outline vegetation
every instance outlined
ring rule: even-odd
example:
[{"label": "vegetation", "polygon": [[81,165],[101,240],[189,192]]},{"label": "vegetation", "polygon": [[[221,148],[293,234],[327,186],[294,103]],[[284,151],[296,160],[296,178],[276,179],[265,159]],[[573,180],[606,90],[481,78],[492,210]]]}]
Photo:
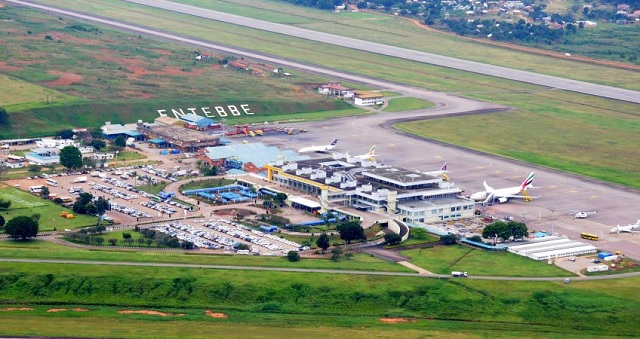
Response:
[{"label": "vegetation", "polygon": [[295,251],[291,250],[293,251],[288,251],[287,256],[287,260],[289,260],[291,262],[295,262],[300,261],[300,253],[299,255],[298,251]]},{"label": "vegetation", "polygon": [[194,180],[190,182],[183,184],[180,188],[181,191],[208,188],[225,186],[230,185],[236,182],[235,180],[231,179],[227,179],[223,177],[218,177],[218,178],[203,180]]},{"label": "vegetation", "polygon": [[2,211],[3,216],[8,220],[20,216],[30,216],[36,214],[44,216],[39,222],[39,231],[51,231],[55,228],[62,229],[73,229],[84,226],[95,225],[96,218],[84,215],[78,215],[71,219],[63,218],[60,217],[61,212],[69,210],[58,205],[49,200],[33,195],[27,192],[14,187],[5,186],[0,188],[0,199],[10,200],[12,202],[10,208]]},{"label": "vegetation", "polygon": [[79,149],[73,146],[67,146],[61,149],[59,156],[60,156],[60,161],[61,165],[68,169],[76,169],[82,167],[83,163],[82,160],[82,156]]},{"label": "vegetation", "polygon": [[505,276],[548,277],[572,276],[572,274],[558,267],[549,265],[545,262],[537,261],[507,252],[490,252],[471,248],[459,245],[441,246],[423,249],[413,249],[400,252],[402,254],[412,258],[411,263],[437,274],[448,274],[452,271],[467,271],[469,275],[480,276],[486,275]]},{"label": "vegetation", "polygon": [[16,239],[23,240],[23,241],[36,236],[38,232],[38,222],[35,218],[26,216],[18,216],[13,218],[7,222],[5,227],[5,231],[11,238]]},{"label": "vegetation", "polygon": [[394,98],[389,100],[387,106],[383,110],[387,112],[396,112],[430,108],[434,106],[434,103],[419,99],[407,97],[401,97],[399,98]]},{"label": "vegetation", "polygon": [[323,232],[318,238],[316,241],[316,245],[320,248],[321,248],[323,253],[330,247],[330,241],[329,236],[325,233]]},{"label": "vegetation", "polygon": [[496,244],[499,239],[504,242],[513,240],[522,239],[528,235],[528,231],[527,226],[523,223],[518,222],[514,221],[505,222],[501,220],[497,220],[485,226],[482,233],[482,237],[489,239],[493,239],[494,245]]},{"label": "vegetation", "polygon": [[[255,324],[266,330],[286,324],[291,332],[311,326],[316,329],[326,327],[348,331],[352,328],[372,327],[374,331],[382,325],[380,318],[406,318],[407,323],[393,326],[391,330],[438,330],[449,333],[477,335],[489,331],[495,334],[516,332],[536,336],[604,335],[614,332],[622,336],[636,336],[639,332],[633,320],[639,316],[637,307],[638,295],[629,292],[638,282],[638,278],[606,281],[576,282],[567,287],[561,281],[547,282],[502,281],[499,288],[494,287],[497,282],[466,279],[428,279],[417,277],[364,276],[336,274],[236,271],[232,274],[222,270],[186,270],[179,268],[114,267],[103,265],[86,266],[42,264],[5,263],[0,274],[0,296],[9,305],[13,303],[43,310],[30,316],[47,317],[47,305],[71,305],[89,309],[88,313],[66,312],[57,314],[54,319],[64,320],[77,317],[103,317],[111,320],[132,318],[151,322],[160,326],[165,323],[198,325],[205,310],[226,313],[226,322],[251,326]],[[176,313],[186,313],[184,317],[128,316],[116,313],[128,309],[150,309]],[[3,333],[13,333],[18,326],[4,327]],[[617,321],[611,321],[611,313],[615,311]],[[98,326],[85,326],[81,327],[95,330]],[[43,328],[30,333],[40,335]]]},{"label": "vegetation", "polygon": [[340,238],[344,240],[348,244],[355,240],[366,240],[365,232],[363,228],[360,224],[360,220],[353,220],[349,221],[344,221],[337,225],[336,229],[340,235]]}]

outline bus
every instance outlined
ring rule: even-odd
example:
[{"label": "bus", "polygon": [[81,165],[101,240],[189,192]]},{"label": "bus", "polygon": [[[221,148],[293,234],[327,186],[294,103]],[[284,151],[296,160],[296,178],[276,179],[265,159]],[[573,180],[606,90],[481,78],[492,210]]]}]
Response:
[{"label": "bus", "polygon": [[69,197],[62,197],[60,198],[62,203],[64,204],[65,203],[69,203],[73,202],[73,198]]},{"label": "bus", "polygon": [[51,186],[58,186],[58,182],[55,180],[48,178],[45,180],[46,184],[47,184]]},{"label": "bus", "polygon": [[580,237],[584,239],[595,241],[598,241],[599,239],[600,238],[596,235],[595,235],[588,233],[581,233]]},{"label": "bus", "polygon": [[40,185],[36,185],[38,186],[30,186],[28,190],[29,192],[34,194],[38,194],[42,192],[42,189],[46,186]]}]

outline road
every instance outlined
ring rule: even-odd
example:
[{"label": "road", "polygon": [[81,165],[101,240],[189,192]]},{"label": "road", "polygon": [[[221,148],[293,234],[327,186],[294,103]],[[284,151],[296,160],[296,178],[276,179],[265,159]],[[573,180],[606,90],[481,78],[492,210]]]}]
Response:
[{"label": "road", "polygon": [[[389,276],[410,277],[417,277],[443,279],[444,278],[453,278],[446,274],[426,274],[395,272],[347,270],[323,269],[285,268],[275,267],[220,265],[188,264],[176,263],[158,263],[136,262],[98,261],[74,260],[40,259],[22,259],[0,258],[0,262],[27,263],[54,264],[80,265],[124,266],[147,267],[182,268],[213,269],[253,271],[289,272],[304,273],[338,274],[359,275]],[[512,281],[563,281],[567,277],[515,277],[493,276],[476,276],[470,275],[467,279],[489,280]],[[601,280],[607,280],[640,276],[640,272],[631,272],[622,274],[582,277],[571,277],[570,279],[576,281]]]},{"label": "road", "polygon": [[[519,185],[531,170],[537,171],[534,185],[542,188],[531,193],[541,197],[532,203],[517,201],[491,207],[487,211],[497,216],[508,214],[524,221],[533,229],[553,231],[576,239],[581,232],[590,232],[601,236],[605,240],[596,244],[601,248],[613,251],[621,250],[630,257],[640,258],[640,236],[627,234],[609,235],[609,229],[617,224],[629,224],[638,219],[637,207],[640,203],[640,191],[598,181],[549,169],[448,145],[433,142],[400,132],[389,127],[391,121],[422,119],[444,115],[488,113],[508,109],[494,104],[466,99],[413,87],[338,71],[217,45],[213,43],[159,31],[89,15],[29,3],[17,0],[5,0],[39,9],[192,45],[223,51],[307,71],[365,84],[378,88],[400,92],[406,95],[435,102],[436,106],[429,109],[398,113],[381,112],[364,116],[343,118],[326,121],[298,124],[310,131],[284,140],[282,136],[265,136],[262,141],[281,146],[323,144],[334,138],[341,138],[337,151],[350,150],[351,154],[363,153],[376,143],[380,162],[411,169],[426,171],[438,169],[445,161],[449,163],[452,179],[469,194],[482,188],[482,182],[487,179],[491,185],[497,188]],[[597,215],[585,220],[574,220],[568,215],[571,210],[599,210]],[[491,131],[478,131],[478,136],[492,138]],[[634,92],[634,102],[640,102],[640,93]],[[253,19],[242,18],[243,22],[253,22]],[[203,14],[215,12],[198,9]],[[626,91],[610,88],[621,93]],[[158,4],[165,2],[153,1]]]}]

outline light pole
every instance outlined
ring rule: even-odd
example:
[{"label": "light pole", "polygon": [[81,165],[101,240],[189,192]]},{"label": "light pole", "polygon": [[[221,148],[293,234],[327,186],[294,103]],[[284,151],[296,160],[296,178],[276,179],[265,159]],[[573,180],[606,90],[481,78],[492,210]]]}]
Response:
[{"label": "light pole", "polygon": [[551,214],[551,222],[552,236],[555,235],[554,228],[554,213],[555,209],[554,208],[550,208]]}]

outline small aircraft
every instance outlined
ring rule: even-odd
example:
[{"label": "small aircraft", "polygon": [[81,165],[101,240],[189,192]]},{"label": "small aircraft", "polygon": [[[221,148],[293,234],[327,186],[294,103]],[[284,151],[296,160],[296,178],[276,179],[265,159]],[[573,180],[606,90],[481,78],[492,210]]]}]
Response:
[{"label": "small aircraft", "polygon": [[637,232],[636,229],[640,228],[640,218],[635,224],[631,224],[624,226],[617,225],[617,226],[611,229],[610,233],[615,233],[626,232],[633,233]]},{"label": "small aircraft", "polygon": [[573,214],[576,219],[584,219],[592,215],[598,214],[597,213],[597,211],[578,211]]},{"label": "small aircraft", "polygon": [[[484,191],[474,193],[469,197],[476,201],[482,201],[483,204],[492,203],[496,200],[500,203],[504,203],[508,201],[509,198],[520,198],[525,201],[529,201],[535,198],[526,194],[526,190],[531,187],[535,175],[532,171],[527,178],[523,182],[520,186],[511,187],[499,189],[495,189],[488,185],[486,181],[482,182],[486,190]],[[520,195],[521,192],[525,195]]]},{"label": "small aircraft", "polygon": [[448,176],[447,175],[448,172],[447,167],[447,163],[444,163],[440,170],[435,171],[423,172],[423,174],[433,176],[442,176],[445,180],[449,180]]},{"label": "small aircraft", "polygon": [[327,152],[335,148],[338,141],[338,139],[333,139],[333,141],[328,145],[312,146],[306,147],[299,149],[298,153],[323,152]]},{"label": "small aircraft", "polygon": [[368,153],[359,155],[350,156],[348,153],[348,150],[346,153],[346,157],[349,158],[354,158],[362,160],[366,160],[373,161],[376,156],[375,151],[376,146],[374,144],[370,149]]}]

